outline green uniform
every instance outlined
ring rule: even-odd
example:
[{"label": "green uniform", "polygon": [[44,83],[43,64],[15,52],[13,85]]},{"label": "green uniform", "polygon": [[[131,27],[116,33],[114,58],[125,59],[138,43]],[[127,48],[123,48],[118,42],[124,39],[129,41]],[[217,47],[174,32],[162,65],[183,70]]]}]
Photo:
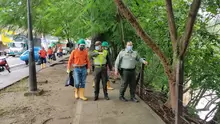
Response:
[{"label": "green uniform", "polygon": [[[94,74],[95,88],[95,92],[94,90],[95,96],[98,96],[100,87],[99,88],[100,84],[100,80],[102,80],[103,90],[105,96],[108,96],[107,89],[107,64],[109,67],[111,71],[112,69],[112,65],[109,58],[108,53],[108,51],[106,50],[101,51],[103,52],[97,52],[99,51],[95,50],[90,54],[93,59],[93,64],[95,68],[94,69]],[[101,54],[98,53],[103,53]]]},{"label": "green uniform", "polygon": [[115,63],[115,69],[120,70],[120,74],[121,76],[122,82],[120,90],[120,97],[124,97],[124,94],[126,90],[128,85],[129,85],[130,89],[130,94],[132,99],[133,98],[135,97],[136,83],[136,75],[135,70],[137,62],[141,62],[144,63],[145,61],[141,58],[139,56],[137,52],[136,51],[132,51],[122,50],[118,55],[116,60]]}]

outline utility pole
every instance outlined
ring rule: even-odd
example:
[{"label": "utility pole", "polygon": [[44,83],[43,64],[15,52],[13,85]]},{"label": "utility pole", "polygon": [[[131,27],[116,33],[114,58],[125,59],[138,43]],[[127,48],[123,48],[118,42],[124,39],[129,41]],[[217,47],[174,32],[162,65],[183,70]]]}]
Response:
[{"label": "utility pole", "polygon": [[28,39],[29,43],[28,41],[29,49],[29,88],[30,92],[32,92],[37,91],[37,87],[36,74],[36,69],[34,57],[34,44],[33,40],[32,27],[31,9],[30,1],[32,0],[27,0],[27,9],[28,25]]}]

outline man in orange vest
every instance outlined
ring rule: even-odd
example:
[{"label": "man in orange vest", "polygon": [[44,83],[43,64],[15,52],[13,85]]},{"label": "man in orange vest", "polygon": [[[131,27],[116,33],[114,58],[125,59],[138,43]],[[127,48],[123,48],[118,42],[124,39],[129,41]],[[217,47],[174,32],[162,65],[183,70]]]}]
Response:
[{"label": "man in orange vest", "polygon": [[39,52],[41,63],[41,69],[45,68],[46,66],[46,61],[47,53],[43,46],[42,47],[42,48]]},{"label": "man in orange vest", "polygon": [[84,96],[84,93],[85,85],[86,81],[87,73],[90,73],[90,63],[89,59],[88,52],[85,48],[85,43],[84,39],[80,39],[78,42],[78,48],[71,52],[71,54],[69,58],[67,69],[67,73],[70,73],[70,70],[73,66],[73,75],[75,79],[75,98],[77,99],[79,98],[85,101],[88,99]]},{"label": "man in orange vest", "polygon": [[47,52],[48,54],[48,59],[49,57],[48,61],[51,62],[52,62],[52,59],[53,51],[51,47],[50,46]]}]

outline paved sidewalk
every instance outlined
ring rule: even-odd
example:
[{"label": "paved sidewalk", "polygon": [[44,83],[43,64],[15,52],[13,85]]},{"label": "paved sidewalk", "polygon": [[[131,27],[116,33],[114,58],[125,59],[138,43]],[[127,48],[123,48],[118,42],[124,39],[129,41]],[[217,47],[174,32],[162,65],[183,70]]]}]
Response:
[{"label": "paved sidewalk", "polygon": [[[22,68],[20,69],[11,70],[11,73],[8,73],[6,69],[3,73],[0,73],[0,90],[13,84],[24,78],[29,76],[29,66],[23,65],[25,66],[20,67]],[[58,62],[63,59],[68,57],[70,55],[66,55],[66,56],[61,57],[63,58],[58,58],[57,56],[57,60],[52,63],[54,63]],[[41,70],[40,65],[36,65],[36,72],[40,71]],[[48,68],[50,64],[47,63],[47,66]]]},{"label": "paved sidewalk", "polygon": [[[75,114],[74,118],[73,119],[72,124],[165,124],[159,116],[147,105],[146,105],[141,99],[139,103],[135,103],[130,101],[128,102],[123,102],[118,99],[119,91],[119,85],[121,84],[117,83],[111,85],[116,89],[108,91],[110,99],[109,101],[105,100],[103,94],[102,89],[100,89],[99,101],[93,101],[93,90],[91,80],[92,80],[92,76],[88,76],[87,80],[85,96],[89,98],[89,100],[88,101],[84,101],[78,100],[76,104],[76,108],[74,108]],[[128,91],[126,97],[129,98],[128,94],[130,93]],[[126,90],[129,91],[129,89]]]}]

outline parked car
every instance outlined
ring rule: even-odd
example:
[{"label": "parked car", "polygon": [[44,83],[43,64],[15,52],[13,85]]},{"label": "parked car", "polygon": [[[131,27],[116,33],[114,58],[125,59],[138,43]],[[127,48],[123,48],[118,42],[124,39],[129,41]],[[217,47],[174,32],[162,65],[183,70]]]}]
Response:
[{"label": "parked car", "polygon": [[[25,62],[26,65],[28,65],[29,61],[29,50],[26,50],[25,52],[21,54],[20,59]],[[39,47],[34,47],[34,58],[36,63],[37,61],[39,65],[39,57],[40,59],[39,55],[39,51],[42,49]]]}]

